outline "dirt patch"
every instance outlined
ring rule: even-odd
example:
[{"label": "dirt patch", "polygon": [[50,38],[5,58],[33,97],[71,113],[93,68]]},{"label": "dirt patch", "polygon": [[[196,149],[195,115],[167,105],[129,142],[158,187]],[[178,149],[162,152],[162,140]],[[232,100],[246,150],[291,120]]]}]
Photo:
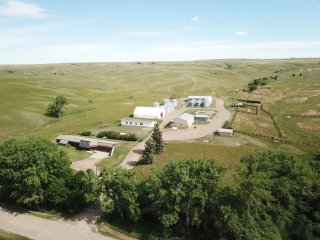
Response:
[{"label": "dirt patch", "polygon": [[310,110],[304,113],[301,114],[304,115],[313,116],[316,115],[320,115],[320,112],[319,112],[315,110]]},{"label": "dirt patch", "polygon": [[311,131],[315,131],[320,129],[320,127],[316,126],[311,126],[304,123],[297,123],[297,126],[302,129],[305,130]]}]

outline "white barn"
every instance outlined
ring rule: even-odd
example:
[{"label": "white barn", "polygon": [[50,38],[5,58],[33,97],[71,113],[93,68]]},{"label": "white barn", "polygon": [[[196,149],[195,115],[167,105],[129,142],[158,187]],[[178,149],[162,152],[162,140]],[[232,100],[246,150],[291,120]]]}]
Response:
[{"label": "white barn", "polygon": [[126,126],[133,126],[146,127],[150,127],[150,128],[154,127],[157,122],[155,121],[148,120],[136,119],[130,118],[126,118],[121,120],[121,125]]},{"label": "white barn", "polygon": [[165,115],[165,111],[164,108],[160,107],[147,107],[137,106],[134,111],[134,117],[137,118],[144,118],[155,119],[159,119]]}]

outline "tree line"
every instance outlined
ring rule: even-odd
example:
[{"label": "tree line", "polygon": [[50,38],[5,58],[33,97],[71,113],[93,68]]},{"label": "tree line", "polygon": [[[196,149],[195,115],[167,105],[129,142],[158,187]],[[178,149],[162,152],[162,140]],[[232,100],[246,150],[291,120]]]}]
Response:
[{"label": "tree line", "polygon": [[312,239],[320,234],[320,162],[315,159],[302,161],[287,153],[267,151],[243,156],[232,177],[225,168],[214,159],[194,159],[171,161],[163,167],[154,167],[147,180],[141,180],[134,170],[106,167],[97,177],[92,171],[76,172],[70,169],[70,163],[66,152],[58,148],[56,144],[39,137],[26,137],[19,139],[12,138],[0,145],[0,201],[17,205],[36,210],[52,209],[72,214],[83,209],[88,204],[97,200],[103,212],[114,217],[139,224],[153,223],[155,227],[146,238],[161,239],[275,239]]}]

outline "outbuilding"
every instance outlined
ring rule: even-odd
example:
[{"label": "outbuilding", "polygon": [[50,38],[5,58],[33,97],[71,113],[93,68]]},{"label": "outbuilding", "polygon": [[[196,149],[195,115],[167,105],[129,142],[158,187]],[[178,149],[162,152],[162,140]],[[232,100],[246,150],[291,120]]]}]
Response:
[{"label": "outbuilding", "polygon": [[161,107],[147,107],[137,106],[134,111],[134,117],[137,118],[145,118],[154,119],[158,119],[162,118],[165,114],[165,109]]},{"label": "outbuilding", "polygon": [[205,122],[209,120],[209,116],[207,115],[195,115],[194,117],[194,121],[204,121]]},{"label": "outbuilding", "polygon": [[119,144],[118,142],[114,142],[89,138],[82,137],[82,136],[65,135],[61,135],[56,138],[56,142],[59,144],[63,145],[67,145],[68,144],[74,147],[83,149],[84,150],[95,150],[109,152],[111,155],[113,152],[115,147]]},{"label": "outbuilding", "polygon": [[220,128],[222,129],[218,129],[218,134],[221,136],[232,136],[233,134],[233,129],[228,129]]},{"label": "outbuilding", "polygon": [[178,127],[190,127],[194,122],[194,116],[188,113],[184,113],[180,115],[173,119],[173,126]]},{"label": "outbuilding", "polygon": [[126,118],[121,120],[121,125],[124,126],[134,126],[145,127],[149,127],[151,128],[155,126],[157,122],[155,121],[140,119],[128,118]]},{"label": "outbuilding", "polygon": [[211,106],[213,100],[211,96],[188,96],[188,100],[189,106],[197,106],[210,107],[210,104]]}]

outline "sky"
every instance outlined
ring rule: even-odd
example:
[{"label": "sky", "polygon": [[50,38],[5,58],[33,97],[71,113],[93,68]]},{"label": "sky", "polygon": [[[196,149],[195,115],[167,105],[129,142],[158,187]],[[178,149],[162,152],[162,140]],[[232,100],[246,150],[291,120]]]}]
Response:
[{"label": "sky", "polygon": [[258,59],[290,58],[311,58],[320,57],[320,0],[160,0],[53,0],[0,0],[0,64],[31,64],[77,62],[121,62],[144,61],[183,61],[209,59],[244,58]]}]

